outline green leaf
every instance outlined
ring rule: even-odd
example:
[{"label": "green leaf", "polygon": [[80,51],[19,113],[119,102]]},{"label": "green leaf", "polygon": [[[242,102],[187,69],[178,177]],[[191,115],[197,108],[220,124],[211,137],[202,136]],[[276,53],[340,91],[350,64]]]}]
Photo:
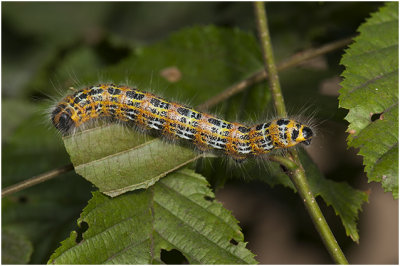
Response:
[{"label": "green leaf", "polygon": [[1,257],[2,264],[27,264],[33,251],[32,243],[21,234],[9,229],[3,228],[2,231],[2,259]]},{"label": "green leaf", "polygon": [[339,103],[340,107],[350,109],[346,119],[350,124],[347,130],[350,134],[348,138],[348,146],[360,149],[359,154],[364,157],[364,163],[369,182],[373,181],[381,182],[384,190],[392,192],[394,197],[398,199],[398,55],[398,2],[389,2],[358,28],[360,34],[346,52],[341,61],[346,68],[342,75],[344,78],[340,92]]},{"label": "green leaf", "polygon": [[368,193],[360,191],[353,188],[345,182],[336,182],[325,178],[311,159],[305,152],[299,152],[301,161],[306,171],[308,181],[315,197],[321,196],[328,206],[332,206],[335,212],[340,218],[348,236],[350,236],[353,241],[357,243],[359,242],[359,236],[357,228],[358,212],[362,210],[361,206],[364,202],[368,202]]},{"label": "green leaf", "polygon": [[254,255],[246,249],[243,237],[237,222],[223,206],[214,200],[214,195],[207,186],[207,181],[201,176],[190,170],[185,169],[174,173],[162,179],[149,189],[132,192],[113,198],[109,198],[96,191],[78,221],[78,226],[87,223],[88,229],[82,235],[82,240],[77,239],[78,233],[74,231],[61,245],[51,257],[48,263],[59,264],[98,264],[102,263],[129,264],[140,264],[163,263],[161,259],[161,250],[170,250],[175,249],[181,252],[191,264],[255,264]]},{"label": "green leaf", "polygon": [[195,160],[200,156],[190,148],[178,145],[169,144],[157,138],[155,138],[134,131],[119,124],[111,124],[106,126],[96,128],[78,133],[70,137],[64,138],[64,143],[74,165],[76,172],[95,185],[99,188],[101,192],[113,197],[117,196],[126,192],[142,188],[147,188],[152,185],[162,177]]}]

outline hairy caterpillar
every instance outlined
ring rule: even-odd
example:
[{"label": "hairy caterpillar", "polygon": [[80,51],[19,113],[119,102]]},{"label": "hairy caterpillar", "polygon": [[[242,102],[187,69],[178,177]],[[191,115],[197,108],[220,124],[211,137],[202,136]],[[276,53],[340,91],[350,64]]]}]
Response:
[{"label": "hairy caterpillar", "polygon": [[239,123],[228,122],[211,115],[197,111],[177,103],[167,101],[153,94],[124,86],[118,86],[111,84],[102,84],[80,90],[71,95],[64,98],[54,109],[51,113],[51,119],[54,126],[64,135],[68,135],[72,130],[89,121],[94,119],[106,117],[125,122],[132,122],[136,125],[148,129],[155,129],[168,138],[177,138],[189,140],[201,151],[213,150],[219,150],[238,161],[251,157],[262,155],[277,149],[293,147],[299,143],[309,145],[313,136],[313,132],[311,128],[294,120],[285,118],[276,119],[266,123],[259,124],[249,127]]}]

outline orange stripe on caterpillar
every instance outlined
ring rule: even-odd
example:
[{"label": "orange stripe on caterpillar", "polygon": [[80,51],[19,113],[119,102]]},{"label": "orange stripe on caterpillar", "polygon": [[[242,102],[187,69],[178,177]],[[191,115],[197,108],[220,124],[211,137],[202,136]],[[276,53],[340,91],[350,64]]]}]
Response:
[{"label": "orange stripe on caterpillar", "polygon": [[243,160],[247,158],[268,153],[272,150],[291,147],[301,143],[309,145],[313,136],[313,132],[311,128],[294,120],[285,118],[276,119],[266,123],[259,124],[249,127],[242,124],[225,121],[209,114],[203,113],[177,103],[169,102],[153,94],[124,86],[102,84],[80,90],[62,100],[52,111],[51,118],[54,125],[63,135],[69,134],[72,130],[89,121],[94,119],[106,117],[125,122],[132,122],[141,127],[157,130],[164,136],[169,137],[185,139],[191,142],[199,149],[203,151],[215,149],[222,151],[236,160]]}]

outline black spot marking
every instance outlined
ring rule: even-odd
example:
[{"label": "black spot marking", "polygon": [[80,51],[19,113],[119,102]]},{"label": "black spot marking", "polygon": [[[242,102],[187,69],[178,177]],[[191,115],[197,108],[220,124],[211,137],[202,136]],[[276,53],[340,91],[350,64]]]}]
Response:
[{"label": "black spot marking", "polygon": [[193,111],[191,114],[191,118],[193,118],[197,120],[200,120],[202,116],[202,114],[198,112]]},{"label": "black spot marking", "polygon": [[292,132],[291,139],[295,141],[297,138],[299,134],[299,131],[297,130],[293,130]]},{"label": "black spot marking", "polygon": [[120,89],[112,88],[114,87],[109,87],[107,91],[108,91],[109,94],[114,95],[119,95],[121,94],[121,90]]},{"label": "black spot marking", "polygon": [[220,120],[218,120],[214,118],[209,118],[208,121],[210,123],[219,127],[220,127],[222,121]]},{"label": "black spot marking", "polygon": [[127,90],[126,95],[128,98],[132,98],[136,100],[141,100],[143,99],[145,95],[140,93],[136,93],[135,91],[128,91]]},{"label": "black spot marking", "polygon": [[229,124],[230,123],[224,122],[223,121],[220,127],[223,128],[227,128]]},{"label": "black spot marking", "polygon": [[80,103],[80,101],[79,97],[75,97],[74,100],[74,104],[76,104]]},{"label": "black spot marking", "polygon": [[240,127],[242,126],[238,127],[238,130],[242,133],[246,133],[250,131],[250,128],[244,127]]},{"label": "black spot marking", "polygon": [[223,143],[227,143],[227,139],[224,139],[218,138],[218,142],[219,141]]},{"label": "black spot marking", "polygon": [[180,106],[177,110],[178,113],[185,116],[188,116],[190,111],[189,109],[181,107]]},{"label": "black spot marking", "polygon": [[155,107],[159,107],[160,103],[160,100],[156,99],[157,98],[152,98],[150,101],[151,104]]},{"label": "black spot marking", "polygon": [[93,95],[99,94],[103,93],[103,89],[93,89],[89,91],[88,94],[92,96]]},{"label": "black spot marking", "polygon": [[287,119],[280,119],[277,121],[277,125],[279,126],[283,125],[287,125],[291,122]]},{"label": "black spot marking", "polygon": [[195,138],[195,135],[186,133],[184,135],[186,136],[192,140],[196,139]]},{"label": "black spot marking", "polygon": [[78,97],[81,101],[87,99],[87,94],[83,93]]},{"label": "black spot marking", "polygon": [[241,135],[239,138],[239,139],[244,140],[249,140],[250,139],[249,135]]},{"label": "black spot marking", "polygon": [[166,102],[160,101],[160,105],[159,103],[160,108],[165,109],[169,109],[170,105],[170,104]]}]

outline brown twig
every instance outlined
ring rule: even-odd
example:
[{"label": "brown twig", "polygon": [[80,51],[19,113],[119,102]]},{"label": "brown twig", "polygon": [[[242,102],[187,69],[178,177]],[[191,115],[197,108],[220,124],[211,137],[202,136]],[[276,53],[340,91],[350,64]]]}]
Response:
[{"label": "brown twig", "polygon": [[[266,79],[268,76],[264,68],[263,68],[249,76],[249,77],[229,87],[220,93],[198,106],[197,105],[197,109],[204,111],[224,101],[238,93],[255,84],[261,81]],[[346,38],[335,42],[329,43],[318,48],[314,48],[303,51],[296,54],[287,59],[284,60],[278,64],[277,69],[278,71],[282,71],[295,66],[299,65],[304,62],[311,59],[316,57],[333,51],[343,47],[351,43],[352,38]]]},{"label": "brown twig", "polygon": [[35,185],[46,181],[62,174],[70,171],[74,169],[73,165],[69,163],[69,165],[64,166],[50,171],[23,181],[14,185],[8,187],[2,190],[2,197],[4,197],[8,195],[19,191],[30,187]]}]

